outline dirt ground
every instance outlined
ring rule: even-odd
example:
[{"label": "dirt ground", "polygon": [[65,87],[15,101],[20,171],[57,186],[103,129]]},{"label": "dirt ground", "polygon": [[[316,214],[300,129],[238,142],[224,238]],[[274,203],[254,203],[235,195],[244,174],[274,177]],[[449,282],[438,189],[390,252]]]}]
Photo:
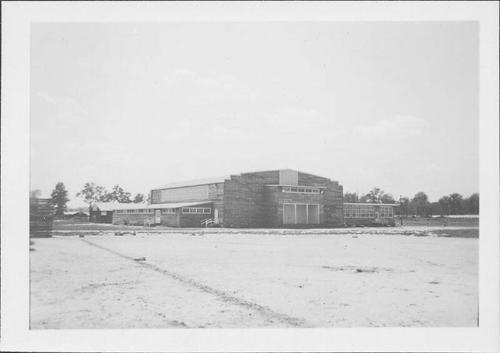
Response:
[{"label": "dirt ground", "polygon": [[356,229],[350,234],[327,234],[325,230],[253,232],[244,234],[222,230],[174,231],[163,233],[140,233],[117,236],[112,235],[60,236],[34,240],[31,253],[31,328],[173,328],[298,327],[339,327],[416,326],[434,327],[451,326],[477,326],[478,238],[424,236],[421,229],[406,229],[410,234],[384,233],[384,229]]}]

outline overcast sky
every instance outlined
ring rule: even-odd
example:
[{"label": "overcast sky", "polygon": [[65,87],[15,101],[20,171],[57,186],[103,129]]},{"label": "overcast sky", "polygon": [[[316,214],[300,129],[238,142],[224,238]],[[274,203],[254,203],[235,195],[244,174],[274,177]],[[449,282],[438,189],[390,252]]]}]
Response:
[{"label": "overcast sky", "polygon": [[262,170],[290,168],[339,180],[345,191],[366,192],[376,186],[394,195],[412,196],[419,191],[425,191],[432,201],[455,191],[467,196],[478,190],[478,26],[471,22],[399,23],[339,23],[278,22],[270,23],[74,24],[36,24],[32,26],[31,73],[31,189],[41,189],[46,197],[58,181],[64,182],[70,193],[71,205],[77,205],[75,195],[85,182],[92,181],[110,188],[117,183],[132,193],[146,193],[153,187],[175,181]]}]

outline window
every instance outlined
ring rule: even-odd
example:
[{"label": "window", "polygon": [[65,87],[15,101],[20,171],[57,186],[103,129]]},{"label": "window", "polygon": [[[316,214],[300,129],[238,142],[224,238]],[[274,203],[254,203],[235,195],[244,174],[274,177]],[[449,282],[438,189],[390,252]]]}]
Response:
[{"label": "window", "polygon": [[105,216],[106,214],[107,216],[107,211],[101,211],[101,215]]},{"label": "window", "polygon": [[182,208],[182,213],[185,214],[211,214],[211,208]]},{"label": "window", "polygon": [[321,192],[319,188],[303,187],[282,187],[282,192],[289,193],[299,193],[316,194],[320,194]]},{"label": "window", "polygon": [[175,214],[175,209],[171,208],[167,208],[169,209],[164,209],[162,210],[162,214]]},{"label": "window", "polygon": [[381,208],[381,217],[384,218],[392,218],[393,216],[393,208],[390,206],[386,206]]}]

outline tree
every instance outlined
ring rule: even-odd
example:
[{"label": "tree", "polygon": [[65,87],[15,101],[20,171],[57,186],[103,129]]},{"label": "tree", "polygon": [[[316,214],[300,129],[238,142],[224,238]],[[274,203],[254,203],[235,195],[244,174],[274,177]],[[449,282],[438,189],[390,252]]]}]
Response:
[{"label": "tree", "polygon": [[385,194],[385,193],[381,196],[380,201],[383,203],[391,204],[396,202],[391,194]]},{"label": "tree", "polygon": [[355,203],[359,201],[359,198],[357,193],[350,193],[348,192],[344,194],[344,202],[351,203]]},{"label": "tree", "polygon": [[440,206],[440,214],[444,216],[445,215],[449,215],[450,213],[451,208],[450,207],[450,197],[448,196],[442,196],[438,201],[438,202]]},{"label": "tree", "polygon": [[461,214],[463,213],[462,208],[463,196],[457,193],[452,193],[454,194],[449,195],[450,209],[450,214],[455,214],[453,215]]},{"label": "tree", "polygon": [[477,193],[473,193],[469,198],[465,199],[466,211],[468,214],[472,214],[476,215],[479,214],[479,194]]},{"label": "tree", "polygon": [[403,216],[407,217],[410,212],[410,201],[408,197],[400,197],[400,201],[399,202],[400,204],[398,212],[400,216]]},{"label": "tree", "polygon": [[106,193],[105,197],[104,197],[107,202],[111,201],[115,201],[121,203],[128,203],[132,202],[131,197],[131,193],[127,192],[121,187],[119,185],[115,185],[110,193]]},{"label": "tree", "polygon": [[427,195],[423,192],[418,192],[411,201],[410,205],[413,212],[420,216],[429,216],[431,213],[431,204],[429,203]]},{"label": "tree", "polygon": [[93,182],[86,182],[82,190],[75,195],[78,197],[83,197],[84,201],[90,205],[92,203],[97,202],[101,202],[105,201],[106,197],[105,197],[107,193],[105,188],[101,186],[97,185]]},{"label": "tree", "polygon": [[51,198],[52,198],[51,202],[55,207],[55,215],[56,217],[60,217],[64,215],[64,211],[66,210],[66,204],[69,200],[67,196],[68,193],[63,182],[58,182],[55,187],[51,194]]},{"label": "tree", "polygon": [[361,197],[360,200],[361,202],[374,203],[395,203],[394,199],[391,194],[386,194],[382,189],[374,187],[368,194],[367,194]]},{"label": "tree", "polygon": [[133,200],[134,203],[140,203],[144,202],[145,198],[144,194],[137,193],[139,194],[136,194]]}]

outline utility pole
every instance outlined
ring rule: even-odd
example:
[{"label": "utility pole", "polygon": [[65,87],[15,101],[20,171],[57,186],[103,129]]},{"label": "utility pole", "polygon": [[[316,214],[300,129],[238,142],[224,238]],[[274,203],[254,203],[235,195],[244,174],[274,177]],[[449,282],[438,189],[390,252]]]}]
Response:
[{"label": "utility pole", "polygon": [[403,213],[402,199],[402,195],[400,195],[399,202],[399,213],[400,221],[400,225],[403,226],[403,218],[402,211]]}]

